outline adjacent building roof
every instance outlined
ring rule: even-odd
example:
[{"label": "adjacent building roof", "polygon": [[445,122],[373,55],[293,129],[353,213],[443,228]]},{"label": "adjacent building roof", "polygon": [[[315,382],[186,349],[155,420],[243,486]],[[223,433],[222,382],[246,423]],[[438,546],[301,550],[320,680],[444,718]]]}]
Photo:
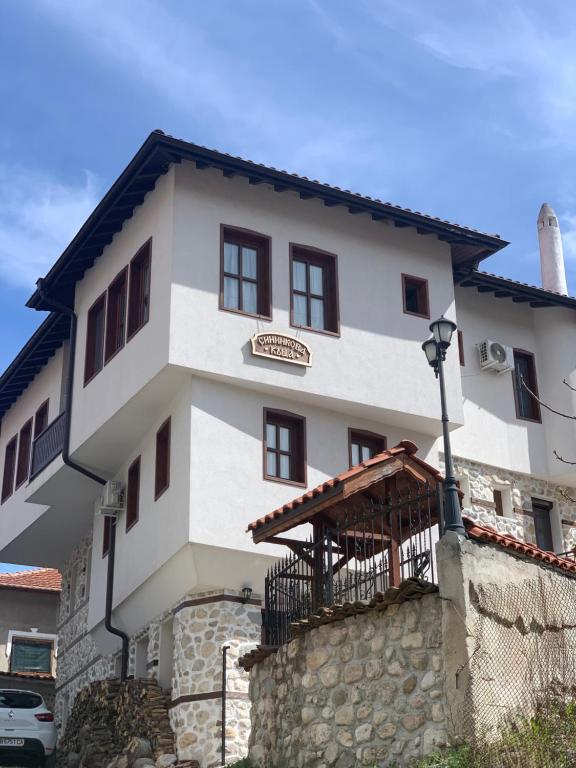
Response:
[{"label": "adjacent building roof", "polygon": [[[185,160],[194,162],[197,169],[214,168],[220,170],[225,177],[240,176],[247,178],[250,184],[268,184],[278,193],[289,189],[298,192],[302,200],[320,198],[326,206],[344,206],[351,214],[368,213],[374,221],[388,220],[398,227],[413,227],[422,235],[434,235],[451,245],[453,262],[459,269],[477,266],[478,262],[509,244],[497,235],[488,234],[426,214],[323,183],[178,139],[157,130],[151,133],[46,276],[44,286],[51,296],[69,305],[73,302],[74,285],[90,267],[148,193],[162,174],[166,173],[171,165]],[[37,290],[28,301],[28,306],[38,309],[48,309]]]},{"label": "adjacent building roof", "polygon": [[59,593],[61,590],[62,579],[61,575],[57,570],[49,568],[42,568],[32,570],[9,573],[0,573],[0,589],[13,589],[30,591]]},{"label": "adjacent building roof", "polygon": [[464,521],[467,532],[471,538],[488,543],[494,544],[513,553],[531,558],[540,562],[576,575],[576,560],[572,560],[541,549],[535,545],[523,542],[512,536],[500,533],[492,528],[478,523],[464,516]]},{"label": "adjacent building roof", "polygon": [[337,475],[268,514],[250,523],[247,530],[251,531],[255,542],[261,542],[272,536],[306,522],[321,511],[328,513],[327,505],[334,506],[340,501],[355,493],[365,491],[368,487],[402,471],[408,472],[420,482],[434,482],[443,479],[438,470],[416,456],[417,446],[409,440],[403,440],[395,447],[388,449],[365,461]]},{"label": "adjacent building roof", "polygon": [[568,296],[525,283],[506,278],[490,273],[477,270],[462,274],[455,272],[455,281],[463,288],[476,288],[479,293],[492,293],[496,298],[509,299],[518,304],[527,303],[533,308],[540,308],[558,306],[576,309],[576,298]]},{"label": "adjacent building roof", "polygon": [[5,371],[0,377],[0,419],[26,388],[41,369],[55,353],[69,334],[69,320],[68,316],[51,313],[43,322],[28,341]]}]

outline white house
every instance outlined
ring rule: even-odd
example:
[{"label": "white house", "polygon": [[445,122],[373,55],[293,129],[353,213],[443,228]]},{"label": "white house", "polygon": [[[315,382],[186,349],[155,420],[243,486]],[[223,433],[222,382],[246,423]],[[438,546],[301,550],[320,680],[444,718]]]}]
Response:
[{"label": "white house", "polygon": [[[574,413],[574,392],[561,382],[575,382],[571,335],[576,313],[576,298],[481,272],[479,264],[508,243],[494,236],[152,132],[33,294],[27,306],[49,314],[0,379],[0,454],[4,462],[0,516],[0,559],[57,568],[63,572],[56,710],[63,724],[76,692],[90,680],[121,673],[123,633],[128,644],[130,675],[155,677],[173,693],[171,715],[180,757],[200,759],[203,766],[219,764],[223,644],[234,659],[246,644],[259,642],[264,575],[283,550],[273,543],[254,546],[245,526],[369,455],[407,439],[418,445],[419,457],[441,469],[443,462],[438,385],[421,349],[430,321],[443,314],[458,323],[459,337],[447,354],[446,377],[453,446],[466,514],[557,552],[567,550],[575,541],[576,510],[564,488],[576,485],[576,469],[554,457],[576,459],[576,427],[538,405],[522,387],[514,369],[556,409]],[[242,754],[249,726],[245,677],[231,664],[226,715],[230,754]],[[504,345],[504,357],[487,360],[505,370],[481,368],[478,347],[488,340]],[[117,507],[116,527],[101,509]]]}]

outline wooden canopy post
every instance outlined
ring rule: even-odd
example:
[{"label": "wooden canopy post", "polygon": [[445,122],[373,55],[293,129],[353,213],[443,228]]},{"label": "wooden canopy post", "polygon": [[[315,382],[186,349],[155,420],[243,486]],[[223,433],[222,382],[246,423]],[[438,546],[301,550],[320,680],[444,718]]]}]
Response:
[{"label": "wooden canopy post", "polygon": [[[399,514],[401,514],[401,506],[395,503],[390,503],[390,529],[391,539],[389,549],[390,586],[399,586],[401,582],[401,565],[400,561],[401,547],[401,540]],[[391,500],[394,496],[398,497],[396,477],[394,476],[386,482],[387,498]]]}]

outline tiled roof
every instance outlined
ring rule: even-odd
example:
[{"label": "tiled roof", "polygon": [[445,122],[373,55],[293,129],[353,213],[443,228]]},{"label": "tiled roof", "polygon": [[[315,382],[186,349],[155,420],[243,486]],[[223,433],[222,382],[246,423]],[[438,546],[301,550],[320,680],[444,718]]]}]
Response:
[{"label": "tiled roof", "polygon": [[308,502],[332,491],[344,482],[362,473],[365,469],[389,460],[399,455],[409,456],[427,472],[440,480],[441,476],[437,469],[436,469],[416,456],[417,446],[409,440],[403,440],[395,447],[388,449],[365,461],[347,470],[324,482],[300,496],[276,509],[267,515],[256,520],[249,524],[247,530],[254,531],[292,511]]},{"label": "tiled roof", "polygon": [[477,540],[495,544],[507,550],[533,559],[545,564],[553,566],[565,571],[576,574],[576,561],[564,557],[560,557],[549,551],[545,551],[534,545],[527,543],[521,541],[512,536],[500,533],[490,527],[478,523],[464,516],[464,521],[467,532],[470,537]]},{"label": "tiled roof", "polygon": [[495,274],[474,269],[468,272],[459,273],[455,270],[455,280],[463,288],[475,288],[481,293],[492,293],[497,298],[511,299],[515,303],[527,303],[533,308],[538,308],[554,306],[563,306],[576,309],[576,298],[565,295],[523,282],[503,277]]},{"label": "tiled roof", "polygon": [[60,592],[62,581],[61,575],[57,570],[49,568],[41,568],[32,570],[9,573],[0,573],[0,588],[40,591],[47,592]]},{"label": "tiled roof", "polygon": [[[55,678],[50,673],[42,672],[30,672],[8,671],[6,672],[0,671],[0,677],[23,679],[36,680],[40,680],[48,682],[52,682]],[[0,688],[2,687],[0,679]]]}]

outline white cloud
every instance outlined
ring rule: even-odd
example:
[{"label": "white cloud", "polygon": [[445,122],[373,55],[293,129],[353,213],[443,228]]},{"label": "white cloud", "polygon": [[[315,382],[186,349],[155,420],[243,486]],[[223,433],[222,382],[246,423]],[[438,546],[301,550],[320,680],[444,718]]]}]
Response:
[{"label": "white cloud", "polygon": [[28,287],[31,292],[38,277],[43,276],[83,223],[98,201],[95,179],[89,172],[84,172],[84,178],[77,184],[67,185],[45,176],[14,168],[0,167],[0,279],[13,286]]},{"label": "white cloud", "polygon": [[[315,111],[297,109],[297,92],[285,92],[286,86],[274,82],[266,62],[253,54],[258,39],[246,40],[247,55],[243,56],[212,39],[206,31],[194,23],[194,14],[178,15],[171,12],[170,5],[153,0],[139,0],[137,8],[132,0],[118,0],[103,7],[100,0],[40,0],[39,6],[59,25],[72,30],[75,39],[107,66],[112,66],[150,89],[150,99],[166,99],[194,124],[199,116],[208,119],[219,135],[224,135],[227,150],[251,154],[253,159],[309,174],[319,175],[329,166],[333,175],[346,174],[352,166],[364,162],[355,152],[360,144],[364,150],[377,139],[362,117],[348,117],[344,126],[340,115],[326,114],[326,106]],[[308,166],[300,166],[300,158],[305,158]],[[319,141],[317,137],[327,137],[329,141]]]},{"label": "white cloud", "polygon": [[512,0],[502,0],[498,3],[472,0],[464,4],[455,0],[438,3],[420,0],[400,4],[393,0],[364,0],[364,6],[378,23],[405,35],[439,59],[452,66],[473,70],[492,80],[506,80],[515,88],[519,105],[530,120],[545,128],[549,137],[573,143],[573,133],[576,126],[576,6],[554,0],[547,3],[516,2]]}]

